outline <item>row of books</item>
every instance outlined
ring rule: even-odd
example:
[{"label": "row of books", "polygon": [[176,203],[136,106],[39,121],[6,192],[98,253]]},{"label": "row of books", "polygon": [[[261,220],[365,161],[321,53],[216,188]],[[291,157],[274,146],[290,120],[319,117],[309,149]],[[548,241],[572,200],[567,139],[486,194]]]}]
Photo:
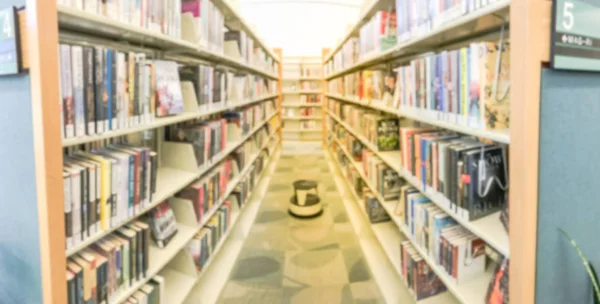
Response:
[{"label": "row of books", "polygon": [[466,0],[448,1],[426,0],[396,0],[395,7],[385,10],[377,11],[368,22],[361,26],[358,37],[351,37],[344,43],[340,49],[325,66],[325,74],[329,74],[348,68],[362,60],[390,49],[400,43],[423,36],[445,24],[467,14],[475,12],[500,0]]},{"label": "row of books", "polygon": [[218,245],[219,242],[228,230],[231,223],[231,207],[230,202],[224,202],[215,214],[193,239],[188,245],[187,249],[190,253],[193,259],[198,273],[200,273]]},{"label": "row of books", "polygon": [[387,10],[385,11],[379,11],[365,24],[360,28],[358,46],[358,60],[362,60],[371,56],[387,50],[393,47],[396,43],[396,13],[392,10]]},{"label": "row of books", "polygon": [[218,205],[226,191],[227,185],[234,171],[232,159],[227,159],[218,167],[212,170],[197,181],[189,185],[176,194],[177,197],[191,201],[194,208],[196,218],[198,223],[201,223],[204,219],[204,215],[214,208],[213,207]]},{"label": "row of books", "polygon": [[151,123],[155,117],[159,117],[176,114],[183,112],[183,102],[176,62],[145,59],[147,55],[130,52],[121,52],[108,48],[61,44],[59,47],[60,67],[61,120],[63,127],[62,138],[69,138],[100,133]]},{"label": "row of books", "polygon": [[165,278],[159,275],[155,275],[148,283],[144,285],[137,291],[133,293],[133,295],[120,304],[166,304],[167,302],[165,295]]},{"label": "row of books", "polygon": [[484,273],[486,264],[485,242],[457,223],[454,219],[444,212],[414,187],[404,186],[401,191],[401,196],[395,209],[394,214],[400,217],[402,223],[415,243],[433,259],[441,268],[445,270],[451,280],[458,284],[466,282]]},{"label": "row of books", "polygon": [[439,294],[446,291],[446,287],[436,274],[417,251],[409,241],[405,241],[400,244],[400,267],[399,271],[404,282],[407,286],[409,291],[416,301],[419,301]]},{"label": "row of books", "polygon": [[180,1],[182,18],[186,18],[186,14],[193,19],[195,38],[193,42],[202,47],[215,52],[223,53],[224,48],[225,26],[225,19],[223,13],[209,0],[174,0],[176,1]]},{"label": "row of books", "polygon": [[453,132],[443,131],[421,128],[408,127],[400,129],[401,139],[401,146],[402,167],[406,174],[413,176],[423,185],[424,189],[439,197],[442,204],[457,216],[468,221],[475,220],[496,212],[504,210],[508,204],[508,172],[507,149],[505,145],[482,142],[475,138],[460,135]]},{"label": "row of books", "polygon": [[320,88],[320,84],[319,82],[309,81],[302,81],[301,84],[301,90],[319,90]]},{"label": "row of books", "polygon": [[375,111],[351,104],[334,101],[329,104],[329,109],[333,112],[351,127],[359,133],[379,151],[396,151],[400,149],[400,120],[396,117],[384,114],[379,114]]},{"label": "row of books", "polygon": [[398,41],[403,42],[410,39],[424,35],[447,23],[467,14],[475,12],[500,0],[469,0],[447,1],[425,0],[396,0]]},{"label": "row of books", "polygon": [[57,0],[58,4],[69,6],[90,13],[104,16],[113,20],[139,27],[177,38],[181,38],[181,0],[158,0],[150,1],[128,0],[122,0],[118,1],[114,0]]},{"label": "row of books", "polygon": [[112,145],[88,152],[77,151],[65,156],[63,172],[64,201],[66,249],[76,246],[90,237],[116,226],[138,214],[153,201],[156,190],[156,180],[158,168],[157,154],[146,147],[137,147],[125,145]]},{"label": "row of books", "polygon": [[[269,72],[274,73],[278,72],[278,65],[262,48],[255,44],[255,42],[244,30],[230,30],[225,33],[225,43],[231,42],[235,43],[242,63],[248,64]],[[238,54],[233,55],[237,56]]]},{"label": "row of books", "polygon": [[191,144],[193,147],[198,169],[201,169],[211,165],[214,159],[220,156],[220,153],[226,149],[227,144],[236,143],[239,141],[266,118],[267,114],[272,112],[272,104],[266,103],[260,104],[235,111],[222,113],[224,118],[169,126],[166,135],[166,140],[173,142],[183,142]]},{"label": "row of books", "polygon": [[390,106],[403,112],[409,112],[453,123],[475,128],[496,129],[508,129],[510,125],[510,100],[509,96],[510,82],[510,44],[506,42],[500,45],[494,42],[476,42],[467,47],[413,60],[409,66],[401,67],[397,70],[395,91],[393,101]]},{"label": "row of books", "polygon": [[179,68],[180,77],[182,81],[189,81],[193,82],[199,110],[202,111],[233,105],[258,98],[270,94],[275,94],[277,89],[277,82],[266,78],[245,73],[235,73],[233,71],[206,65],[198,65],[194,66],[183,66]]},{"label": "row of books", "polygon": [[146,223],[139,221],[127,225],[68,259],[67,264],[67,287],[68,303],[112,303],[111,297],[130,287],[137,282],[144,279],[147,275],[149,264],[150,229]]},{"label": "row of books", "polygon": [[367,70],[347,75],[329,82],[328,87],[331,94],[342,95],[366,104],[387,107],[391,110],[398,110],[402,113],[412,114],[473,128],[496,129],[508,129],[510,125],[510,100],[509,96],[510,84],[510,45],[507,41],[500,45],[494,42],[476,42],[467,47],[411,60],[410,65],[397,68],[396,72],[380,70]]}]

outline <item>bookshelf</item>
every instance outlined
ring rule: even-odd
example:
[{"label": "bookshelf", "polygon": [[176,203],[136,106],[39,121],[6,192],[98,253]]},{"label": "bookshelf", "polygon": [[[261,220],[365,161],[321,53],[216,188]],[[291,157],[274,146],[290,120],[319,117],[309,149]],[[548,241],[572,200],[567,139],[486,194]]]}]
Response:
[{"label": "bookshelf", "polygon": [[322,79],[322,66],[320,62],[320,58],[316,56],[284,56],[282,60],[282,84],[283,88],[282,117],[284,124],[282,131],[284,135],[284,139],[296,141],[319,141],[316,133],[322,131],[319,127],[322,123],[324,114],[322,110],[323,100],[321,83]]},{"label": "bookshelf", "polygon": [[[516,92],[510,87],[510,113],[505,119],[510,119],[511,127],[487,128],[484,124],[464,116],[466,112],[460,112],[456,115],[439,111],[439,107],[428,111],[429,103],[420,104],[418,98],[413,105],[407,81],[408,77],[430,77],[430,66],[437,63],[435,56],[450,56],[450,51],[463,49],[479,41],[510,41],[511,55],[509,68],[515,64],[515,52],[527,53],[521,48],[522,39],[515,41],[512,37],[515,28],[512,22],[515,3],[523,5],[526,1],[503,0],[482,2],[469,9],[467,13],[434,20],[427,27],[413,28],[411,32],[398,32],[388,47],[385,33],[374,35],[366,28],[386,19],[384,11],[389,11],[398,2],[375,0],[366,4],[356,23],[352,25],[330,51],[323,54],[324,82],[324,136],[323,143],[364,214],[365,198],[353,192],[359,179],[380,207],[390,220],[385,222],[369,224],[369,219],[365,218],[386,258],[397,272],[395,276],[404,280],[400,265],[400,243],[408,242],[416,257],[432,269],[447,291],[417,302],[412,291],[410,296],[415,302],[448,303],[484,303],[490,282],[494,278],[496,265],[503,257],[511,261],[510,287],[516,286],[514,282],[524,283],[522,278],[515,278],[513,259],[522,260],[523,256],[513,257],[510,253],[515,251],[513,243],[518,239],[521,247],[523,236],[510,236],[501,220],[501,212],[497,211],[475,220],[469,220],[457,211],[454,203],[430,184],[431,177],[418,177],[404,163],[404,145],[394,151],[379,151],[373,136],[378,131],[360,130],[359,126],[369,125],[364,116],[398,118],[397,129],[418,127],[470,136],[495,147],[505,147],[510,175],[510,186],[514,185],[515,172],[531,171],[522,167],[515,168],[515,164],[522,161],[523,155],[514,155],[515,147],[523,153],[523,129],[515,129],[514,117],[523,118],[524,101],[518,107],[515,103],[523,100],[521,91]],[[426,201],[430,203],[426,212],[434,212],[450,217],[465,234],[486,243],[486,266],[476,275],[466,280],[456,280],[448,271],[417,238],[397,212],[398,200],[386,200],[381,193],[381,185],[373,183],[372,173],[366,174],[364,169],[374,163],[391,170]],[[517,206],[510,209],[511,229],[524,223],[515,224],[514,215],[527,212],[529,218],[533,217],[530,209]],[[510,196],[511,206],[524,200],[515,197],[514,189],[505,195]],[[421,62],[425,67],[418,74],[404,74],[407,69],[418,69]],[[513,303],[513,293],[521,295],[531,293],[519,287],[519,291],[510,290]],[[419,84],[427,83],[426,94],[432,94],[428,83],[435,75]],[[370,45],[373,49],[363,49],[363,43],[369,46],[369,41],[377,41]],[[369,165],[358,160],[364,157],[368,154]],[[427,103],[438,95],[424,97]],[[426,93],[414,93],[417,98]],[[352,142],[352,151],[346,146]],[[519,185],[520,191],[529,192]],[[519,22],[525,22],[522,15]],[[459,52],[456,61],[461,60]],[[431,90],[438,89],[431,84]],[[402,8],[394,8],[397,13]],[[376,80],[377,73],[382,76]],[[517,117],[514,111],[520,111]]]},{"label": "bookshelf", "polygon": [[[137,221],[146,221],[148,215],[164,202],[173,210],[177,233],[162,248],[153,240],[147,242],[145,274],[128,284],[124,284],[108,294],[108,303],[121,303],[134,295],[157,275],[163,276],[167,302],[182,303],[207,271],[196,273],[194,261],[187,248],[201,230],[216,219],[223,221],[226,213],[230,215],[228,224],[211,252],[211,257],[204,265],[204,271],[227,249],[226,245],[239,221],[256,215],[246,214],[251,197],[262,196],[261,191],[250,191],[243,201],[229,201],[242,187],[251,188],[269,172],[268,168],[277,158],[281,140],[280,95],[280,57],[270,50],[229,1],[213,0],[211,4],[223,25],[214,27],[214,44],[203,45],[197,41],[191,15],[176,13],[182,19],[161,19],[159,27],[152,28],[151,18],[146,20],[147,26],[133,25],[133,20],[118,19],[58,2],[26,1],[27,29],[29,50],[27,58],[31,68],[15,78],[27,82],[31,90],[33,138],[38,167],[34,170],[39,182],[39,236],[32,238],[40,241],[39,258],[30,260],[42,261],[37,273],[40,277],[39,285],[26,283],[32,288],[36,303],[68,303],[71,299],[67,291],[70,286],[65,278],[66,262],[80,256],[94,244],[105,243],[109,236]],[[126,61],[132,63],[132,53],[145,59],[143,68],[148,68],[148,78],[140,76],[139,81],[147,81],[148,99],[159,104],[164,97],[155,86],[159,80],[152,77],[157,60],[174,63],[177,68],[205,65],[211,77],[256,77],[260,82],[247,83],[251,90],[238,94],[234,89],[237,79],[231,78],[230,91],[223,87],[217,90],[231,98],[210,99],[207,105],[201,103],[203,96],[196,91],[194,82],[181,76],[176,85],[180,95],[170,95],[176,100],[181,98],[181,110],[164,117],[151,105],[139,122],[134,122],[120,98],[129,101],[133,93],[119,95],[118,107],[125,123],[115,124],[103,131],[93,132],[87,126],[83,134],[76,132],[76,136],[65,135],[62,117],[63,111],[64,94],[72,89],[59,86],[61,71],[59,45],[80,46],[85,50],[100,47],[115,53],[115,67],[105,66],[115,81],[114,93],[121,89],[119,75],[123,75],[117,56],[123,54]],[[64,202],[70,202],[62,189],[71,188],[63,182],[65,166],[72,166],[73,157],[77,151],[101,151],[106,146],[124,143],[137,147],[148,147],[139,154],[129,151],[144,164],[147,190],[153,197],[146,196],[143,204],[131,214],[110,219],[106,227],[99,227],[66,248],[66,226],[71,227],[65,216]],[[220,146],[211,146],[211,154],[202,165],[197,165],[193,144],[167,140],[169,130],[180,126],[209,121],[241,112],[248,114],[244,129],[230,129],[230,133],[220,133]],[[241,168],[234,164],[221,179],[219,195],[200,219],[196,219],[193,202],[176,196],[182,190],[201,179],[214,178],[242,149],[245,153]],[[247,53],[243,53],[237,40],[224,41],[225,31],[243,31],[244,36],[238,40],[248,44]],[[5,5],[23,6],[25,1],[9,0]],[[154,151],[156,167],[151,167],[150,151]],[[155,174],[155,189],[151,184],[150,171]],[[112,183],[118,180],[115,162]],[[217,124],[213,124],[206,132],[216,132]],[[82,202],[87,204],[87,194],[82,194]],[[82,160],[76,159],[89,166],[90,159]],[[84,216],[87,222],[88,211],[81,211]],[[138,83],[132,83],[133,87],[138,91]],[[222,119],[220,129],[227,122]],[[114,203],[121,200],[115,196]],[[97,189],[106,189],[104,184]]]}]

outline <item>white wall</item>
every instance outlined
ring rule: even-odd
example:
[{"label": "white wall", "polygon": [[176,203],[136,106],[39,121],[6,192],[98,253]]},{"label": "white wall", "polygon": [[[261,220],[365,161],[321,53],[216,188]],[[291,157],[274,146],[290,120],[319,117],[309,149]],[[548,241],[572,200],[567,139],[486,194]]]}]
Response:
[{"label": "white wall", "polygon": [[[321,56],[321,48],[332,48],[346,31],[347,26],[356,22],[362,1],[358,0],[339,0],[328,3],[324,0],[317,1],[313,0],[239,0],[239,8],[245,19],[256,28],[258,35],[272,48],[278,47],[282,48],[284,56]],[[344,5],[331,4],[343,2]]]}]

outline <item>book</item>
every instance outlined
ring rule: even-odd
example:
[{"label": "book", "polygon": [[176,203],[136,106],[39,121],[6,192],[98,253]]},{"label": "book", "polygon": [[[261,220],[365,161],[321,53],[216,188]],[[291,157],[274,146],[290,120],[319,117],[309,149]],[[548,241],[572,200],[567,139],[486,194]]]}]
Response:
[{"label": "book", "polygon": [[159,248],[163,248],[168,245],[169,241],[175,236],[178,230],[177,223],[175,219],[175,215],[167,201],[164,201],[155,208],[151,210],[148,217],[149,219],[149,225],[152,231],[152,235],[154,240]]},{"label": "book", "polygon": [[365,197],[365,206],[368,217],[371,223],[376,223],[388,221],[391,219],[386,211],[375,196],[368,194]]},{"label": "book", "polygon": [[90,47],[83,47],[83,89],[85,128],[85,134],[91,135],[96,134],[95,97],[95,59],[94,48]]},{"label": "book", "polygon": [[64,122],[64,138],[71,138],[75,136],[75,106],[73,96],[73,87],[71,49],[70,45],[60,44],[60,72],[62,100],[62,108],[64,112],[63,118]]},{"label": "book", "polygon": [[156,80],[157,103],[156,106],[156,116],[160,117],[182,113],[183,111],[183,98],[182,96],[177,63],[170,61],[153,60],[155,70]]}]

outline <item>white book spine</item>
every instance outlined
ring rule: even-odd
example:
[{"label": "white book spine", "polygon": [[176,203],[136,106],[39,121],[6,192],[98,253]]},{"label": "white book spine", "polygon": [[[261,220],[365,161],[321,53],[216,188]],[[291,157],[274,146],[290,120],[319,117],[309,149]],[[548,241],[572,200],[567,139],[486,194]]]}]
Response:
[{"label": "white book spine", "polygon": [[81,46],[72,46],[71,51],[72,69],[73,94],[75,121],[75,136],[85,136],[85,116],[83,84],[83,51]]},{"label": "white book spine", "polygon": [[64,118],[65,138],[70,138],[75,136],[75,125],[73,97],[71,62],[71,45],[60,45],[61,56],[60,60],[61,66],[61,81],[62,89],[61,87]]},{"label": "white book spine", "polygon": [[[73,238],[72,234],[73,222],[73,204],[71,200],[72,199],[71,192],[71,176],[66,173],[63,177],[64,204],[65,220],[65,224],[71,226],[71,235],[66,235],[66,249],[73,247]],[[69,229],[69,227],[66,228]]]},{"label": "white book spine", "polygon": [[78,245],[81,241],[81,204],[81,173],[78,171],[72,171],[71,178],[71,197],[73,220],[73,244]]},{"label": "white book spine", "polygon": [[[95,164],[90,167],[89,174],[89,184],[88,182],[89,190],[89,195],[90,205],[89,203],[90,209],[94,204],[91,202],[96,202],[96,198],[97,196],[96,191],[99,189],[95,186],[97,185],[97,181],[96,180],[98,175],[97,174],[98,169]],[[88,223],[88,224],[90,235],[95,235],[96,232],[97,234],[97,227],[96,223],[90,223],[92,222]],[[91,210],[88,212],[94,213],[97,211],[95,210]],[[91,220],[90,216],[88,219]]]},{"label": "white book spine", "polygon": [[151,79],[151,69],[149,65],[145,65],[144,67],[144,71],[143,75],[144,79],[143,98],[143,109],[142,114],[143,112],[142,120],[143,118],[143,123],[146,124],[150,123],[150,118],[151,112],[150,108],[151,88],[150,77]]},{"label": "white book spine", "polygon": [[129,212],[128,214],[129,208],[128,204],[129,198],[128,192],[129,184],[129,178],[128,174],[129,164],[128,157],[119,157],[119,171],[120,171],[118,176],[119,180],[119,204],[120,218],[121,222],[127,220],[129,217]]}]

